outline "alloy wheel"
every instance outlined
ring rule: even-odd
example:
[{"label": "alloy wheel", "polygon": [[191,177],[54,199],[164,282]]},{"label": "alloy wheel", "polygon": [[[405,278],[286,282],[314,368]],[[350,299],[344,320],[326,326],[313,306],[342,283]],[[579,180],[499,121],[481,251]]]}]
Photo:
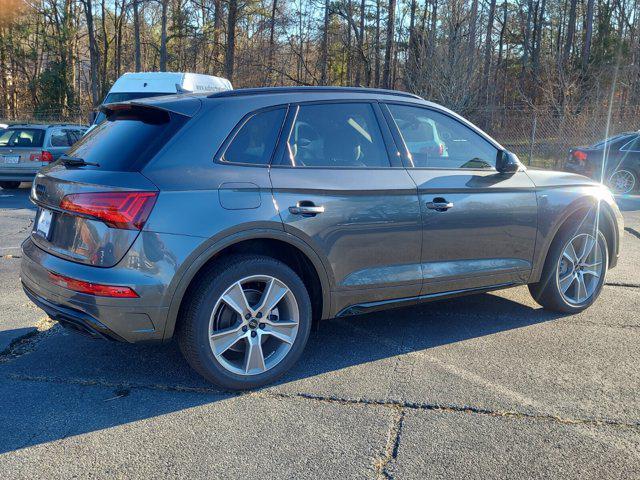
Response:
[{"label": "alloy wheel", "polygon": [[604,256],[601,243],[596,241],[595,236],[588,233],[580,233],[572,238],[566,245],[558,262],[556,273],[556,279],[560,293],[565,301],[572,305],[579,305],[585,303],[596,293],[600,283],[600,279],[604,272]]},{"label": "alloy wheel", "polygon": [[636,180],[634,175],[631,171],[625,170],[617,170],[610,176],[609,180],[609,184],[614,193],[619,194],[626,194],[632,192],[635,187]]},{"label": "alloy wheel", "polygon": [[295,297],[289,287],[279,279],[266,275],[256,275],[241,279],[229,287],[217,301],[210,318],[209,327],[210,347],[216,359],[229,372],[244,376],[261,374],[273,368],[285,358],[291,349],[297,336],[299,325],[299,309]]}]

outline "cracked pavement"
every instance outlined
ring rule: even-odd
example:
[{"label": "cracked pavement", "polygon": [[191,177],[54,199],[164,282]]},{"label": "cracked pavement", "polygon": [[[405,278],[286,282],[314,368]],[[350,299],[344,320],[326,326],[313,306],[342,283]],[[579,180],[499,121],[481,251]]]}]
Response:
[{"label": "cracked pavement", "polygon": [[29,230],[33,213],[26,187],[9,197],[0,197],[0,416],[0,477],[5,478],[131,477],[248,478],[598,478],[640,478],[640,273],[637,268],[640,250],[640,197],[619,200],[627,223],[620,266],[608,273],[607,285],[595,305],[581,314],[566,317],[540,310],[523,287],[347,319],[325,321],[313,334],[301,362],[275,386],[236,395],[215,389],[190,370],[174,345],[129,345],[95,341],[67,333],[30,304],[19,288],[19,244]]}]

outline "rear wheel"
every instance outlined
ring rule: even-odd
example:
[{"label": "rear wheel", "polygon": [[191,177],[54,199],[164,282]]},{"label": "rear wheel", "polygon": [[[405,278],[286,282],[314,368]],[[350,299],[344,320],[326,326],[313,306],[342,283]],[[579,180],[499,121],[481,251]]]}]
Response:
[{"label": "rear wheel", "polygon": [[608,180],[608,184],[613,193],[618,194],[626,194],[631,193],[638,188],[638,178],[636,173],[629,169],[624,168],[615,171],[610,176]]},{"label": "rear wheel", "polygon": [[608,266],[608,254],[606,240],[602,232],[592,223],[586,224],[573,222],[562,229],[552,244],[546,259],[540,282],[529,285],[529,289],[534,299],[546,309],[568,313],[575,313],[583,310],[590,306],[597,298],[603,286]]},{"label": "rear wheel", "polygon": [[21,182],[17,181],[1,181],[0,183],[0,187],[3,189],[7,190],[12,189],[18,189]]},{"label": "rear wheel", "polygon": [[177,334],[180,347],[189,364],[206,379],[226,389],[239,390],[255,388],[272,382],[285,373],[300,357],[308,339],[311,323],[311,302],[304,284],[294,271],[281,262],[269,257],[257,256],[233,256],[215,264],[202,275],[187,301]]}]

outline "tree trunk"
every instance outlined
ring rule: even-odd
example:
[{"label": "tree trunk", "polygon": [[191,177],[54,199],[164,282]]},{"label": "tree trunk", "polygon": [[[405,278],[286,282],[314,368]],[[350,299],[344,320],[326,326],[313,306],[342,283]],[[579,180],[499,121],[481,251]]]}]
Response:
[{"label": "tree trunk", "polygon": [[140,26],[139,3],[140,0],[133,0],[133,11],[134,31],[135,65],[135,71],[137,72],[141,71],[141,49]]},{"label": "tree trunk", "polygon": [[223,14],[222,7],[222,0],[214,0],[214,21],[213,44],[213,54],[215,62],[219,64],[220,60],[220,33],[222,25],[222,18]]},{"label": "tree trunk", "polygon": [[467,76],[470,80],[474,71],[475,61],[475,51],[476,47],[477,27],[478,5],[478,0],[473,0],[472,3],[470,18],[469,37],[468,49],[467,68]]},{"label": "tree trunk", "polygon": [[586,73],[589,64],[591,43],[593,27],[594,5],[594,0],[587,0],[587,7],[585,23],[585,31],[583,47],[582,52],[582,70],[583,74]]},{"label": "tree trunk", "polygon": [[348,17],[347,28],[347,43],[346,47],[347,51],[346,66],[346,84],[351,86],[352,82],[352,48],[351,44],[352,40],[352,30],[351,26],[353,18],[353,0],[347,0],[347,13]]},{"label": "tree trunk", "polygon": [[374,50],[375,56],[375,88],[380,86],[380,36],[381,27],[380,29],[381,21],[381,0],[376,0],[376,13],[375,36],[375,46]]},{"label": "tree trunk", "polygon": [[84,0],[84,4],[89,42],[90,64],[90,80],[92,107],[95,107],[100,104],[99,91],[98,67],[100,63],[100,54],[96,38],[94,23],[92,0]]},{"label": "tree trunk", "polygon": [[571,52],[573,44],[575,33],[576,20],[577,0],[570,0],[571,4],[570,5],[569,17],[567,29],[567,33],[564,48],[562,60],[563,65],[566,65],[569,59]]},{"label": "tree trunk", "polygon": [[485,99],[485,103],[488,104],[488,89],[491,66],[491,61],[493,46],[492,42],[493,28],[495,16],[496,4],[496,0],[490,0],[489,14],[485,42],[482,89],[482,93]]},{"label": "tree trunk", "polygon": [[330,9],[330,0],[325,0],[324,13],[324,19],[322,36],[321,47],[321,54],[320,58],[321,64],[320,66],[321,68],[320,85],[326,85],[328,81],[328,68],[329,56],[328,51],[329,45],[329,41],[328,37],[329,33]]},{"label": "tree trunk", "polygon": [[235,55],[235,34],[237,19],[237,11],[238,7],[237,0],[229,0],[227,27],[227,43],[225,57],[225,74],[229,81],[233,82]]},{"label": "tree trunk", "polygon": [[268,70],[268,78],[270,77],[273,70],[274,65],[275,43],[275,20],[277,9],[277,0],[272,0],[272,7],[270,21],[269,49]]},{"label": "tree trunk", "polygon": [[[362,73],[366,68],[366,62],[364,50],[365,21],[366,4],[366,0],[361,0],[360,8],[359,27],[360,35],[358,39],[358,47],[359,55],[361,59],[357,67],[355,81],[356,86],[361,86],[361,77]],[[368,79],[364,82],[368,85]]]},{"label": "tree trunk", "polygon": [[109,44],[108,33],[106,29],[106,21],[107,13],[106,0],[102,0],[101,5],[102,14],[101,17],[102,34],[103,52],[102,57],[101,80],[100,84],[102,89],[101,97],[105,96],[108,90],[107,79],[108,53],[109,49]]},{"label": "tree trunk", "polygon": [[162,0],[161,5],[162,9],[161,16],[161,32],[160,47],[159,70],[163,72],[167,70],[168,53],[167,52],[167,34],[168,12],[169,0]]},{"label": "tree trunk", "polygon": [[389,6],[387,22],[386,37],[385,58],[383,72],[383,78],[382,82],[384,88],[393,88],[392,75],[394,55],[395,40],[394,35],[396,0],[389,0]]}]

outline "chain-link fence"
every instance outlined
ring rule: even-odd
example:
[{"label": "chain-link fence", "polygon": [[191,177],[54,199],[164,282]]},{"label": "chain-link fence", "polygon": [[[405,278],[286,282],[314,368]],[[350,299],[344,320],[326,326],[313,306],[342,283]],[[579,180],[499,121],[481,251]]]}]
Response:
[{"label": "chain-link fence", "polygon": [[9,115],[4,115],[0,114],[0,123],[10,124],[29,123],[67,123],[82,124],[86,125],[90,123],[91,110],[86,108],[66,108],[64,109],[47,109],[25,110]]},{"label": "chain-link fence", "polygon": [[634,131],[640,129],[640,107],[627,107],[622,111],[613,111],[610,116],[606,108],[601,111],[584,111],[578,114],[562,115],[546,110],[536,110],[494,109],[471,112],[468,117],[483,128],[506,148],[517,154],[525,164],[548,168],[561,168],[570,147],[589,145],[612,135],[626,131]]}]

